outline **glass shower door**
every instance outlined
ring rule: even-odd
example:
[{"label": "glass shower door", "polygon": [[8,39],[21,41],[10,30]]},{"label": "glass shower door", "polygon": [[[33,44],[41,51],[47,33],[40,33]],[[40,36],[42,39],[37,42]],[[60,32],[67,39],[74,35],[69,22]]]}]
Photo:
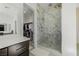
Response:
[{"label": "glass shower door", "polygon": [[50,4],[38,4],[37,7],[37,30],[38,36],[37,34],[38,38],[37,36],[38,40],[37,44],[38,42],[38,46],[42,46],[50,49],[54,49],[60,52],[61,52],[61,4],[58,3],[56,4],[57,3],[53,4],[53,2],[50,7]]}]

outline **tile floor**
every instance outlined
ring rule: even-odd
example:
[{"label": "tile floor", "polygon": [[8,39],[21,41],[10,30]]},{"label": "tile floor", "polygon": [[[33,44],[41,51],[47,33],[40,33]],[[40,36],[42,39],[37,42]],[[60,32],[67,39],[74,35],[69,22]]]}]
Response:
[{"label": "tile floor", "polygon": [[61,56],[61,53],[55,50],[44,47],[41,46],[35,49],[30,50],[30,56]]}]

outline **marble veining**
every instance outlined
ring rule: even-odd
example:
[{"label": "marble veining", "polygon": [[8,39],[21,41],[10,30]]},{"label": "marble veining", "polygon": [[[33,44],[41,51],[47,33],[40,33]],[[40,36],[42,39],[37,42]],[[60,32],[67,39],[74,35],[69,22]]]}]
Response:
[{"label": "marble veining", "polygon": [[[48,48],[55,49],[60,52],[61,52],[61,4],[58,3],[53,6],[53,2],[50,7],[49,5],[48,7],[48,3],[47,5],[45,4],[46,5],[42,4],[38,4],[37,7],[37,27],[38,27],[37,29],[38,33],[37,31],[38,34],[38,38],[37,36],[38,40],[38,45],[41,45]],[[60,6],[57,6],[58,5]],[[55,7],[54,8],[54,6],[55,6]]]}]

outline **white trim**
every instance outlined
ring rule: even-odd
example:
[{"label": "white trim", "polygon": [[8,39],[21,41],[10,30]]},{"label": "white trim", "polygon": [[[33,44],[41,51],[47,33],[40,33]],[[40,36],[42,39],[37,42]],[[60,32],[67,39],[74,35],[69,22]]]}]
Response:
[{"label": "white trim", "polygon": [[34,12],[34,18],[33,22],[34,30],[34,36],[33,34],[34,38],[33,36],[34,42],[34,48],[37,48],[37,13],[36,8],[37,8],[36,4],[32,3],[31,4],[29,3],[26,4],[30,6],[30,7]]}]

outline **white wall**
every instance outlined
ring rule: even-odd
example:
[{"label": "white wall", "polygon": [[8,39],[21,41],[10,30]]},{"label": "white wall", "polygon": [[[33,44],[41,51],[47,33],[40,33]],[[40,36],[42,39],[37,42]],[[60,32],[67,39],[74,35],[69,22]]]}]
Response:
[{"label": "white wall", "polygon": [[63,4],[62,5],[62,25],[61,23],[62,27],[62,55],[71,56],[73,55],[74,57],[76,54],[76,4],[72,3],[67,4],[69,3],[65,3]]},{"label": "white wall", "polygon": [[[17,27],[16,28],[17,34],[22,36],[23,34],[23,5],[18,3],[17,5],[17,3],[13,4],[10,4],[6,3],[4,4],[0,4],[0,24],[11,24],[11,29],[14,30],[15,33],[15,22],[16,20],[16,25]],[[6,8],[5,9],[5,7],[6,7]]]},{"label": "white wall", "polygon": [[17,34],[21,36],[23,36],[23,4],[18,5],[20,6],[17,11],[18,12],[17,17]]}]

